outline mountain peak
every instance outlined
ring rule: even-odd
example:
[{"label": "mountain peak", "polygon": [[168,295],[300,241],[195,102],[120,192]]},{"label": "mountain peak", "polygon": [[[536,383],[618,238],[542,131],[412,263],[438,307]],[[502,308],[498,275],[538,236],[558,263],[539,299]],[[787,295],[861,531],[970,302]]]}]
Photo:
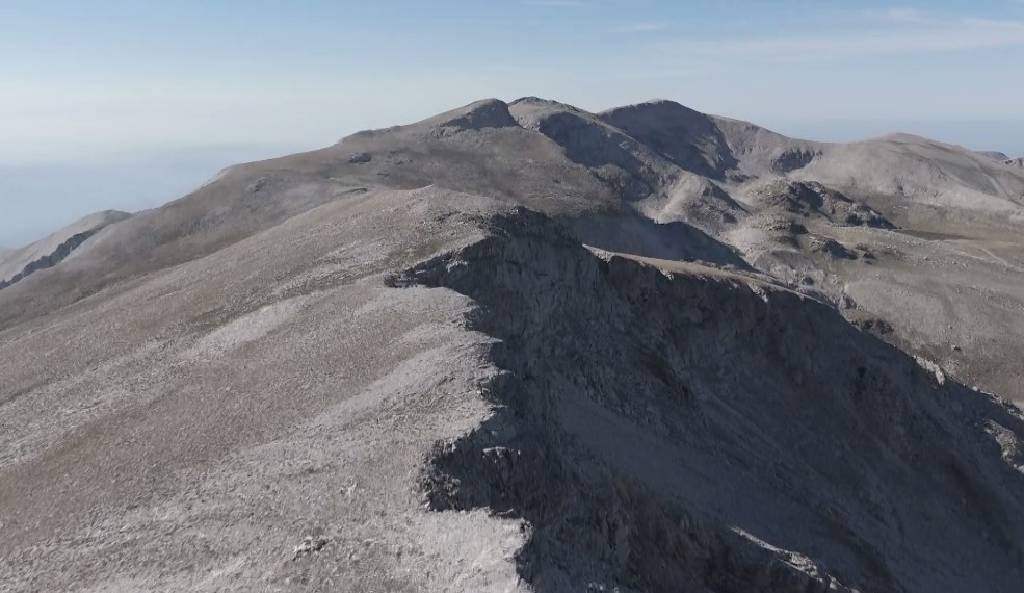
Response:
[{"label": "mountain peak", "polygon": [[600,113],[601,116],[630,111],[645,113],[655,116],[675,115],[677,117],[682,114],[694,115],[692,114],[705,115],[676,101],[665,99],[656,98],[636,103],[610,108]]},{"label": "mountain peak", "polygon": [[606,110],[598,115],[601,120],[624,131],[634,138],[652,147],[669,159],[690,171],[720,180],[727,170],[734,168],[737,163],[729,148],[727,139],[711,117],[673,101],[659,99]]},{"label": "mountain peak", "polygon": [[438,127],[446,127],[477,130],[487,128],[516,127],[516,123],[509,112],[508,104],[498,99],[490,98],[473,102],[467,105],[441,114],[426,121]]}]

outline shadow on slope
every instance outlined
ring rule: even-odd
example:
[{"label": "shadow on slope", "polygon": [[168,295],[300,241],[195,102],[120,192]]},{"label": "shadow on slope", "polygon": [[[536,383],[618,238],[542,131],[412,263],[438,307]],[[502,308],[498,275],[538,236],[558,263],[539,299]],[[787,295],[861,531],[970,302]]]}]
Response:
[{"label": "shadow on slope", "polygon": [[567,222],[583,243],[603,250],[665,260],[702,261],[744,270],[753,270],[734,249],[693,226],[680,222],[675,222],[659,224],[641,215],[629,211],[616,214],[596,214],[583,216]]}]

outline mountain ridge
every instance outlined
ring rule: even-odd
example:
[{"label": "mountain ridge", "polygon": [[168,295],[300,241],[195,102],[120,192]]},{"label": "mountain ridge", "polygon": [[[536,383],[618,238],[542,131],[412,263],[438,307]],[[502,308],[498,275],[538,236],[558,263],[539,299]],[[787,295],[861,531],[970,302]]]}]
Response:
[{"label": "mountain ridge", "polygon": [[986,155],[902,135],[844,146],[804,141],[662,101],[591,113],[553,100],[478,101],[417,123],[357,133],[323,149],[232,166],[181,199],[101,227],[52,265],[0,290],[0,525],[0,580],[15,590],[195,590],[598,591],[774,591],[1016,592],[1024,575],[1024,414],[1001,396],[1024,399],[1018,357],[1024,347],[1024,255],[1013,211],[1019,173]]},{"label": "mountain ridge", "polygon": [[[0,404],[11,429],[0,433],[0,516],[7,535],[0,544],[0,577],[15,590],[182,589],[240,591],[265,588],[515,591],[554,592],[590,586],[627,592],[693,590],[740,591],[1015,591],[1021,575],[1024,414],[990,394],[975,392],[847,322],[826,302],[751,270],[707,262],[661,262],[585,248],[561,206],[548,216],[515,202],[429,185],[411,189],[374,188],[345,194],[194,259],[109,285],[100,294],[0,331]],[[249,189],[267,170],[254,178],[224,178],[253,195],[290,188],[279,176]],[[63,264],[75,266],[102,247],[95,245]]]},{"label": "mountain ridge", "polygon": [[[332,147],[233,166],[187,196],[159,208],[142,213],[85,243],[67,262],[33,279],[50,287],[34,290],[32,281],[3,289],[8,303],[0,313],[0,328],[46,313],[120,281],[203,256],[317,206],[379,187],[410,189],[432,185],[510,200],[570,223],[583,242],[596,248],[660,259],[692,259],[760,269],[842,308],[852,319],[887,318],[902,346],[940,362],[966,381],[1022,399],[1024,395],[1007,357],[1021,345],[995,327],[1019,327],[1016,270],[1024,267],[1013,231],[1024,218],[1024,173],[966,149],[902,134],[849,144],[828,144],[790,138],[746,122],[705,114],[661,99],[594,114],[556,101],[527,97],[508,103],[495,99],[478,101],[416,123],[348,135]],[[882,229],[886,226],[936,237],[961,237],[960,242],[907,240],[908,235]],[[978,270],[969,274],[923,274],[937,264],[945,270]],[[779,194],[769,186],[780,178],[793,186]],[[959,317],[942,322],[940,310],[957,310]],[[820,184],[824,189],[807,193],[800,183]],[[962,302],[950,302],[950,295],[978,294]],[[992,294],[977,291],[978,282],[996,289]],[[942,291],[935,287],[938,277],[948,278]]]}]

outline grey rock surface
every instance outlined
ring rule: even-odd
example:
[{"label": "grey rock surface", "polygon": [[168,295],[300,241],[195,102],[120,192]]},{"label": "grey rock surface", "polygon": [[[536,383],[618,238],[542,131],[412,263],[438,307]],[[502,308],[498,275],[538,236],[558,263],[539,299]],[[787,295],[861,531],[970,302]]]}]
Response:
[{"label": "grey rock surface", "polygon": [[530,97],[513,103],[484,100],[412,125],[362,132],[322,150],[232,167],[187,197],[101,228],[60,261],[0,290],[0,580],[11,591],[711,591],[1017,592],[1024,579],[1024,414],[991,391],[1019,398],[1024,299],[1018,208],[1024,175],[984,155],[904,135],[840,146],[790,139],[755,126],[657,101],[596,114]]}]

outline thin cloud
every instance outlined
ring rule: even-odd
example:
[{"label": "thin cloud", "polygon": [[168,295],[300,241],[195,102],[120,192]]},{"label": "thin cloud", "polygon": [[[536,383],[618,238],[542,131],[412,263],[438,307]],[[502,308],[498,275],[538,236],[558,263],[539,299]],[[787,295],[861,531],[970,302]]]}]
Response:
[{"label": "thin cloud", "polygon": [[941,25],[925,25],[909,28],[874,30],[824,36],[773,37],[757,39],[670,42],[658,46],[662,49],[686,55],[745,58],[765,61],[802,62],[836,58],[992,49],[1024,46],[1024,22],[966,19],[958,22]]},{"label": "thin cloud", "polygon": [[870,10],[865,12],[866,16],[872,19],[895,23],[920,23],[926,20],[925,14],[921,10],[911,7],[894,7],[884,10]]},{"label": "thin cloud", "polygon": [[669,25],[665,23],[637,23],[615,28],[609,30],[614,33],[639,33],[663,31],[668,29]]},{"label": "thin cloud", "polygon": [[1024,30],[1024,22],[1016,21],[1008,21],[988,19],[978,18],[968,18],[961,21],[964,25],[976,27],[988,27],[996,29]]},{"label": "thin cloud", "polygon": [[663,81],[672,79],[689,78],[707,75],[707,71],[696,68],[689,69],[672,69],[632,71],[623,69],[612,75],[612,78],[620,80],[632,80],[637,81],[648,80]]},{"label": "thin cloud", "polygon": [[559,8],[579,8],[589,6],[588,2],[577,0],[526,0],[524,4],[532,6]]}]

